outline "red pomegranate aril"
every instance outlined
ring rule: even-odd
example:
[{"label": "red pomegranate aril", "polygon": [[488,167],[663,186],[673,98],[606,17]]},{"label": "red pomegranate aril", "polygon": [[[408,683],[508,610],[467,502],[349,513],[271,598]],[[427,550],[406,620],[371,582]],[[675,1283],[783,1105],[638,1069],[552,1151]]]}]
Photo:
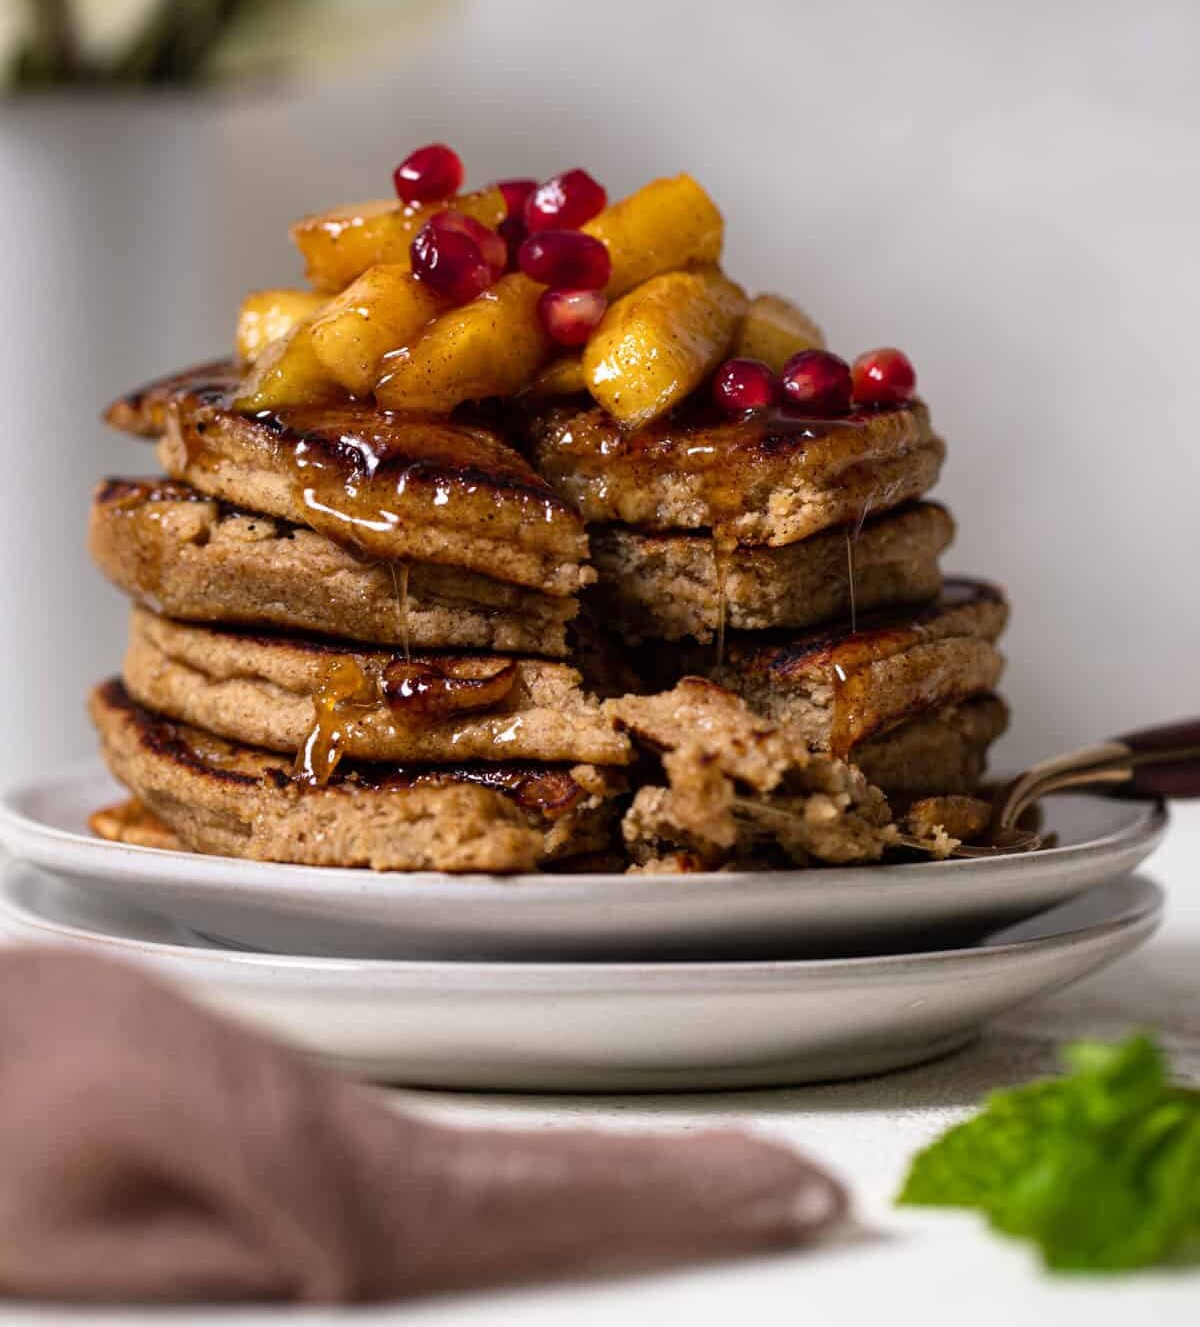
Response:
[{"label": "red pomegranate aril", "polygon": [[519,251],[528,233],[522,216],[510,215],[502,220],[496,228],[505,241],[507,249],[507,271],[514,272],[519,270]]},{"label": "red pomegranate aril", "polygon": [[458,230],[443,229],[427,221],[412,242],[410,252],[413,273],[435,291],[454,304],[465,304],[486,290],[494,280],[493,271],[476,242],[468,235]]},{"label": "red pomegranate aril", "polygon": [[600,241],[577,230],[547,229],[529,236],[520,247],[518,258],[521,270],[535,281],[557,288],[592,290],[602,289],[607,283],[611,272],[611,262],[606,246]]},{"label": "red pomegranate aril", "polygon": [[736,414],[773,405],[777,397],[778,387],[776,378],[769,366],[759,360],[750,358],[732,358],[722,363],[713,380],[712,392],[715,403],[727,413]]},{"label": "red pomegranate aril", "polygon": [[530,232],[552,228],[576,229],[598,214],[607,204],[606,190],[583,169],[574,169],[551,178],[540,185],[527,199],[524,213],[526,225]]},{"label": "red pomegranate aril", "polygon": [[854,362],[852,370],[852,388],[854,401],[861,404],[884,406],[898,405],[907,401],[913,396],[916,386],[916,374],[911,362],[903,352],[894,348],[879,348],[860,355]]},{"label": "red pomegranate aril", "polygon": [[477,244],[485,260],[493,270],[493,276],[504,274],[508,261],[508,249],[504,239],[499,233],[473,218],[452,209],[437,212],[428,222],[438,229],[455,231],[466,235]]},{"label": "red pomegranate aril", "polygon": [[464,177],[463,165],[457,154],[445,144],[432,144],[415,150],[394,170],[393,179],[397,197],[408,203],[434,201],[452,196],[460,190]]},{"label": "red pomegranate aril", "polygon": [[785,404],[798,408],[815,417],[830,417],[849,412],[851,397],[851,367],[838,356],[824,350],[805,350],[791,357],[785,364],[780,376],[780,384]]},{"label": "red pomegranate aril", "polygon": [[538,182],[533,179],[510,179],[496,182],[495,187],[499,189],[503,196],[509,218],[523,218],[524,211],[528,198],[538,188]]},{"label": "red pomegranate aril", "polygon": [[543,292],[536,307],[543,327],[550,339],[560,345],[571,347],[582,345],[602,318],[607,307],[607,298],[598,291],[590,290],[551,289]]}]

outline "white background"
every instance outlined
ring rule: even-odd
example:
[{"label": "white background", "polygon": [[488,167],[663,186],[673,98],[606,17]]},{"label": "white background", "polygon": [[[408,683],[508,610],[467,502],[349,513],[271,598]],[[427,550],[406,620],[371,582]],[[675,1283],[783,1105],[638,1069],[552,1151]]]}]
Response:
[{"label": "white background", "polygon": [[0,485],[0,611],[4,697],[0,777],[88,749],[82,694],[119,660],[123,608],[86,565],[81,533],[91,479],[104,468],[145,469],[145,449],[104,435],[94,418],[105,398],[183,360],[224,351],[243,289],[299,277],[284,225],[301,212],[388,190],[390,167],[415,144],[445,138],[460,147],[475,181],[586,164],[618,196],[652,176],[690,169],[713,191],[728,219],[728,268],[750,287],[779,289],[810,307],[843,353],[887,342],[907,348],[952,452],[940,491],[962,525],[950,565],[1002,580],[1014,599],[1006,690],[1015,707],[1008,763],[1198,708],[1197,553],[1200,290],[1200,8],[1187,0],[1136,3],[902,4],[616,0],[449,3],[410,44],[321,87],[190,109],[168,101],[142,107],[135,130],[116,113],[0,109],[0,307],[7,329],[0,366],[4,461]]}]

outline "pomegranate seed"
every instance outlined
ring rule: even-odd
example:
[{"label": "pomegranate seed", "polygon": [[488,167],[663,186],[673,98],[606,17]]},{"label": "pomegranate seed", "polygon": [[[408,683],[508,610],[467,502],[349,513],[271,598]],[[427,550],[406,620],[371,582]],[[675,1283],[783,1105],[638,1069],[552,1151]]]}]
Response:
[{"label": "pomegranate seed", "polygon": [[540,185],[527,199],[524,214],[527,227],[531,232],[550,228],[575,229],[587,222],[607,205],[606,190],[582,169],[574,169],[553,177]]},{"label": "pomegranate seed", "polygon": [[507,245],[507,271],[514,272],[519,270],[518,252],[528,232],[524,220],[525,205],[537,186],[537,181],[532,179],[510,179],[497,182],[496,186],[502,193],[508,214],[496,227]]},{"label": "pomegranate seed", "polygon": [[894,348],[881,348],[861,354],[854,362],[852,370],[853,398],[857,403],[883,406],[903,404],[914,395],[916,384],[916,374],[911,362],[903,352]]},{"label": "pomegranate seed", "polygon": [[518,257],[521,270],[534,280],[553,287],[590,290],[601,289],[607,284],[611,271],[611,261],[606,247],[601,241],[575,230],[548,229],[536,232],[524,241],[520,248]]},{"label": "pomegranate seed", "polygon": [[486,290],[493,282],[493,272],[475,240],[463,231],[440,228],[427,221],[413,240],[410,249],[413,273],[439,294],[454,304],[465,304]]},{"label": "pomegranate seed", "polygon": [[602,318],[607,307],[607,298],[597,290],[552,289],[543,292],[539,299],[537,309],[543,327],[549,337],[558,344],[571,347],[582,345]]},{"label": "pomegranate seed", "polygon": [[510,215],[502,220],[496,228],[505,241],[507,248],[507,271],[512,272],[519,270],[519,251],[528,233],[522,217],[517,215]]},{"label": "pomegranate seed", "polygon": [[518,218],[522,217],[529,196],[537,189],[538,181],[531,179],[511,179],[497,182],[495,187],[499,189],[503,195],[509,217]]},{"label": "pomegranate seed", "polygon": [[438,212],[428,220],[437,229],[455,231],[466,235],[477,244],[484,258],[496,278],[505,272],[508,261],[508,248],[503,237],[499,233],[473,218],[451,209]]},{"label": "pomegranate seed", "polygon": [[458,192],[463,182],[464,172],[461,160],[453,150],[444,144],[432,144],[416,150],[397,166],[393,174],[394,186],[398,197],[408,203],[433,201],[446,198]]},{"label": "pomegranate seed", "polygon": [[759,360],[750,358],[732,358],[722,364],[713,380],[712,391],[716,404],[727,413],[735,414],[772,405],[777,397],[777,382],[769,366]]},{"label": "pomegranate seed", "polygon": [[805,350],[791,357],[785,364],[781,373],[780,384],[787,404],[799,406],[812,415],[824,417],[847,413],[850,407],[851,393],[851,370],[847,362],[830,352],[819,350]]}]

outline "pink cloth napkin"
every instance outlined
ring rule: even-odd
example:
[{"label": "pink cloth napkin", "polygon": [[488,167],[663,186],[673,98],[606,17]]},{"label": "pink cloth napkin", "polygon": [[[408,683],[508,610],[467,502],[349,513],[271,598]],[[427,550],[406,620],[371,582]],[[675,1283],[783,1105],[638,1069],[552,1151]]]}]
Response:
[{"label": "pink cloth napkin", "polygon": [[77,1301],[279,1300],[329,1302],[388,1299],[591,1271],[714,1257],[805,1243],[840,1217],[846,1198],[835,1180],[789,1150],[731,1130],[682,1137],[575,1132],[449,1129],[391,1109],[380,1093],[322,1071],[288,1049],[195,1007],[162,983],[130,967],[58,950],[15,950],[0,954],[0,1295]]}]

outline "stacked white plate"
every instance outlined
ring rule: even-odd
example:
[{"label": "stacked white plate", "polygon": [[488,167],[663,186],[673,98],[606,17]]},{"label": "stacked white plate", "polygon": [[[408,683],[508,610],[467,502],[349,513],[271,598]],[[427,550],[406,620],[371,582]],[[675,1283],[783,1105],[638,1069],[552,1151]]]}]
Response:
[{"label": "stacked white plate", "polygon": [[87,834],[86,816],[121,793],[96,764],[9,790],[0,801],[0,841],[12,856],[0,880],[0,941],[66,944],[149,966],[202,1000],[264,1026],[334,1065],[371,1078],[413,1085],[514,1090],[625,1091],[782,1085],[855,1076],[911,1065],[958,1048],[996,1014],[1089,974],[1142,943],[1157,926],[1163,901],[1157,885],[1130,874],[1158,843],[1167,820],[1161,807],[1061,796],[1044,804],[1046,827],[1060,845],[1037,853],[984,859],[833,869],[678,876],[443,876],[281,866],[104,843]]}]

